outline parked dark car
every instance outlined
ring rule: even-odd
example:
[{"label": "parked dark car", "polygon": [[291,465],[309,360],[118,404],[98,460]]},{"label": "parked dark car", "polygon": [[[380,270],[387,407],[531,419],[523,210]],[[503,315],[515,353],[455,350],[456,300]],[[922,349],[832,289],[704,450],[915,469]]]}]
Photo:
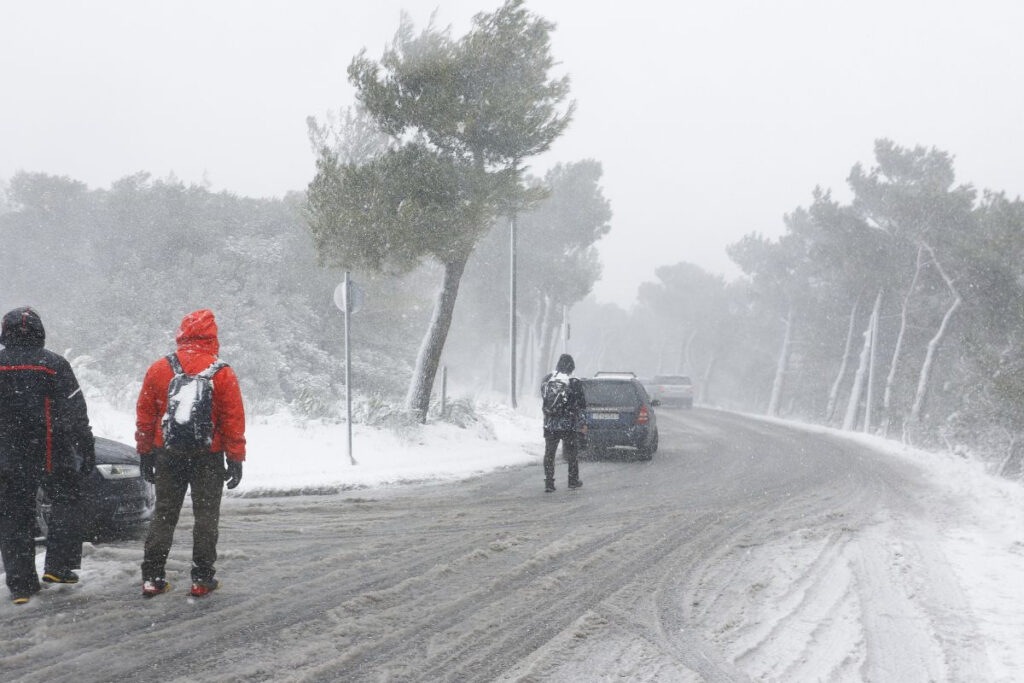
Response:
[{"label": "parked dark car", "polygon": [[631,371],[599,371],[595,373],[595,378],[622,378],[635,379],[636,377],[635,373]]},{"label": "parked dark car", "polygon": [[605,375],[581,380],[587,405],[587,446],[590,453],[599,454],[610,448],[625,447],[634,449],[641,459],[650,460],[658,447],[658,432],[654,408],[659,402],[650,398],[643,386],[635,377]]},{"label": "parked dark car", "polygon": [[685,408],[692,408],[694,399],[694,387],[690,377],[679,375],[658,375],[653,378],[647,386],[650,394],[664,406],[674,405],[681,406]]},{"label": "parked dark car", "polygon": [[[93,538],[104,533],[139,530],[147,524],[152,515],[155,503],[155,493],[152,485],[144,481],[141,477],[139,458],[134,448],[119,442],[100,437],[96,439],[96,468],[82,480],[82,512],[86,537]],[[45,538],[48,528],[51,503],[41,488],[37,495],[37,538]]]}]

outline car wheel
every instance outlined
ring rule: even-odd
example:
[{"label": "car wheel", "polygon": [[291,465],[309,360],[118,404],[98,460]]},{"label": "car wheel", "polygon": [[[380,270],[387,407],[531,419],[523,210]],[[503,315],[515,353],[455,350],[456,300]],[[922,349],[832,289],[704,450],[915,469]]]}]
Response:
[{"label": "car wheel", "polygon": [[654,452],[656,452],[658,446],[657,433],[656,431],[654,437],[649,445],[642,445],[638,448],[637,453],[639,460],[648,461],[652,460]]}]

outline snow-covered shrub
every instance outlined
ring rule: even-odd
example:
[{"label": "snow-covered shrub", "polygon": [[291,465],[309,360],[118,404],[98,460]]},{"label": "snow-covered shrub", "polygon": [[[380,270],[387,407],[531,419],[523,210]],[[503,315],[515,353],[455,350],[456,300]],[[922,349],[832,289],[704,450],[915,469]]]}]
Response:
[{"label": "snow-covered shrub", "polygon": [[440,403],[433,403],[428,414],[428,420],[440,421],[452,424],[463,429],[470,429],[476,431],[486,438],[495,438],[493,426],[478,412],[476,404],[471,398],[465,397],[447,401],[443,411],[441,409]]},{"label": "snow-covered shrub", "polygon": [[134,411],[141,387],[141,375],[137,381],[125,382],[123,377],[110,375],[102,371],[95,358],[89,355],[72,356],[69,350],[66,355],[85,396],[87,404],[97,400],[102,401],[117,409],[127,411]]},{"label": "snow-covered shrub", "polygon": [[419,425],[414,416],[409,413],[398,400],[390,400],[377,395],[353,401],[353,423],[360,423],[373,427],[388,429],[400,434],[406,434],[411,431],[417,429]]},{"label": "snow-covered shrub", "polygon": [[295,397],[291,404],[292,409],[298,414],[310,418],[321,418],[337,415],[337,402],[330,385],[329,379],[322,375],[304,375],[295,382],[296,388]]}]

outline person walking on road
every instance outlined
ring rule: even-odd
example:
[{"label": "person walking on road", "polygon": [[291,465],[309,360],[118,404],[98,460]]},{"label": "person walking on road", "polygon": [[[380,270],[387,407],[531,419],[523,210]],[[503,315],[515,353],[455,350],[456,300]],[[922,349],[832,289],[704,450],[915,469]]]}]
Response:
[{"label": "person walking on road", "polygon": [[40,316],[31,307],[21,307],[4,314],[0,327],[0,419],[0,546],[8,587],[15,604],[25,604],[41,589],[35,563],[35,539],[37,491],[41,486],[50,497],[51,505],[43,579],[45,583],[71,584],[79,582],[75,570],[81,566],[82,536],[80,507],[81,477],[90,473],[95,465],[95,440],[90,427],[85,400],[71,366],[64,357],[45,349],[45,332]]},{"label": "person walking on road", "polygon": [[156,507],[145,542],[142,567],[143,597],[150,597],[167,592],[171,586],[165,575],[165,566],[186,491],[190,488],[194,518],[191,578],[191,595],[203,597],[220,587],[215,575],[221,497],[225,479],[230,490],[241,481],[246,442],[244,409],[237,377],[232,368],[218,359],[219,345],[216,321],[211,310],[203,309],[187,314],[182,321],[176,336],[177,351],[154,362],[146,373],[137,403],[136,442],[141,461],[143,477],[156,485]]},{"label": "person walking on road", "polygon": [[568,488],[573,489],[583,486],[579,476],[578,451],[582,444],[586,431],[585,410],[586,404],[581,381],[572,375],[576,366],[570,354],[562,354],[558,359],[555,370],[544,377],[541,393],[543,402],[545,451],[543,463],[545,478],[545,492],[554,492],[554,461],[559,442],[561,441],[563,454],[568,464]]}]

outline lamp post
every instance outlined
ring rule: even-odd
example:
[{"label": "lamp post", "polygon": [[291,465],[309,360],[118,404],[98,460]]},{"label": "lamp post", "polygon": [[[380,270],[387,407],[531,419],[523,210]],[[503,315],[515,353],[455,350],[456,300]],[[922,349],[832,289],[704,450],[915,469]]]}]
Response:
[{"label": "lamp post", "polygon": [[513,409],[517,408],[517,351],[516,347],[517,335],[517,318],[516,314],[517,300],[517,283],[516,264],[517,236],[516,213],[514,209],[510,212],[509,223],[510,245],[510,285],[509,338],[510,354],[509,365],[509,380],[510,404]]}]

